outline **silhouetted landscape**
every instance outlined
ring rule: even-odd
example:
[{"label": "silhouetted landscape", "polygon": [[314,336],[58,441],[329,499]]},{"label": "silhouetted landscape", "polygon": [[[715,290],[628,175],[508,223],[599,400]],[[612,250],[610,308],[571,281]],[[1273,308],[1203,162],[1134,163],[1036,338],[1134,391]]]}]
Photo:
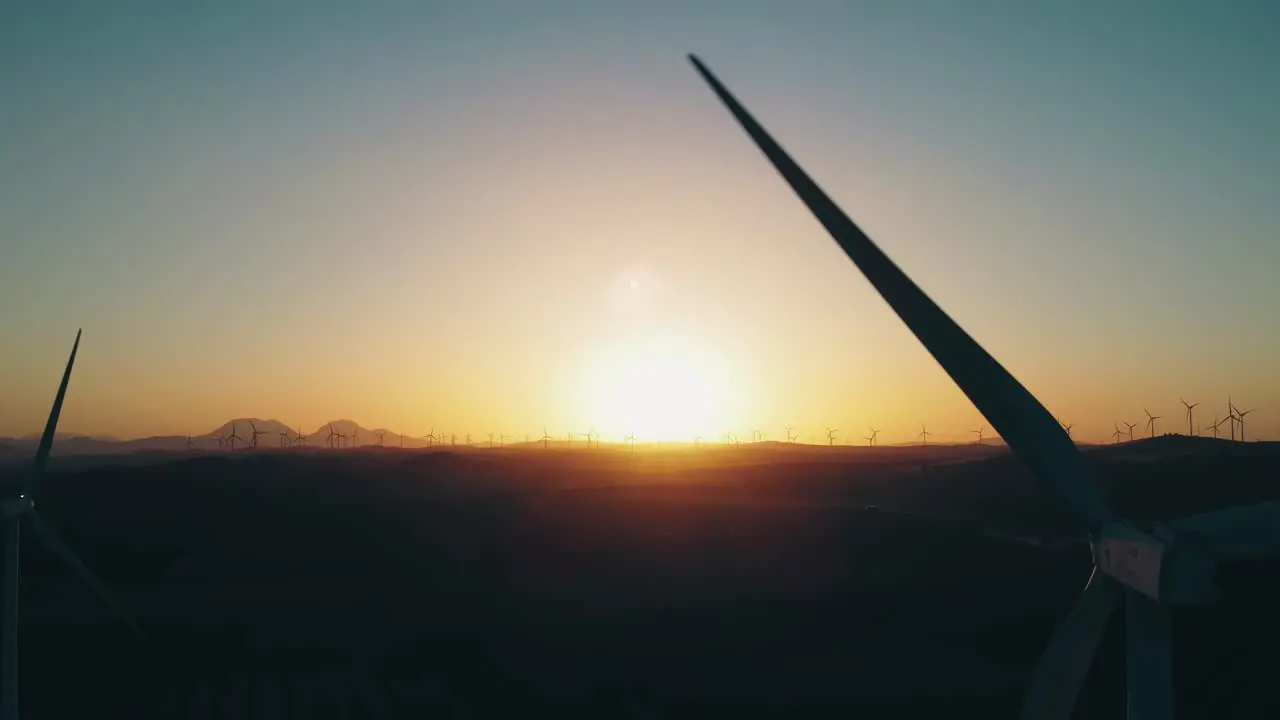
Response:
[{"label": "silhouetted landscape", "polygon": [[[964,710],[1009,717],[1018,707],[1032,665],[1090,569],[1087,541],[1007,450],[980,446],[831,448],[764,443],[737,448],[585,449],[404,450],[372,447],[343,452],[278,450],[213,454],[135,453],[127,463],[55,456],[41,506],[141,625],[145,638],[137,641],[34,544],[23,545],[23,690],[30,717],[66,717],[93,708],[99,717],[498,717],[544,710],[574,717],[763,717],[868,712],[889,717]],[[1225,566],[1220,606],[1176,616],[1175,666],[1178,697],[1186,716],[1253,717],[1257,708],[1277,709],[1266,684],[1280,667],[1267,649],[1280,638],[1271,610],[1280,599],[1280,567],[1273,563]],[[1085,456],[1116,510],[1143,521],[1277,497],[1280,445],[1168,437],[1096,448]],[[1123,713],[1123,634],[1114,627],[1077,708],[1081,717],[1118,717]]]}]

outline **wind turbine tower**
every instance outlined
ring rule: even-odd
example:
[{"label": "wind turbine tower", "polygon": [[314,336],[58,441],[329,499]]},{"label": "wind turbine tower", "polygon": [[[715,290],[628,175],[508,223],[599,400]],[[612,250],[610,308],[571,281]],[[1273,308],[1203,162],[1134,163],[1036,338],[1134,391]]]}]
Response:
[{"label": "wind turbine tower", "polygon": [[985,430],[985,426],[980,426],[978,429],[970,431],[976,433],[978,437],[977,444],[981,445],[985,443],[983,443],[983,434]]},{"label": "wind turbine tower", "polygon": [[922,439],[922,445],[927,445],[927,439],[932,433],[928,432],[924,424],[922,424],[922,429],[919,435]]},{"label": "wind turbine tower", "polygon": [[838,431],[838,427],[834,429],[829,427],[824,426],[827,433],[827,438],[829,443],[829,447],[834,445],[834,440]]}]

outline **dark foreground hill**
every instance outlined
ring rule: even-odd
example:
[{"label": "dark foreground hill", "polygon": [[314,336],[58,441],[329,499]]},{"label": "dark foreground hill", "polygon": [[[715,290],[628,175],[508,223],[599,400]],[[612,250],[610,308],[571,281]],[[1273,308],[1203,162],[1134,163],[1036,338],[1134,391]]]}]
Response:
[{"label": "dark foreground hill", "polygon": [[[23,546],[23,702],[27,717],[508,717],[536,714],[582,717],[907,717],[968,712],[996,718],[1015,715],[1030,667],[1088,576],[1089,557],[1053,504],[1011,458],[1001,453],[942,461],[885,448],[882,454],[823,459],[727,453],[520,450],[458,453],[390,450],[224,454],[109,465],[57,465],[39,505],[136,615],[146,637],[134,640],[29,541]],[[1274,717],[1279,712],[1269,688],[1277,670],[1277,564],[1225,567],[1221,580],[1227,599],[1219,608],[1174,616],[1179,717]],[[1090,452],[1090,462],[1118,507],[1152,518],[1278,495],[1275,449],[1263,444],[1232,453],[1221,445],[1150,447],[1142,455]],[[1121,717],[1124,711],[1122,630],[1118,614],[1081,704],[1081,717]],[[1034,541],[1066,537],[1054,547]]]}]

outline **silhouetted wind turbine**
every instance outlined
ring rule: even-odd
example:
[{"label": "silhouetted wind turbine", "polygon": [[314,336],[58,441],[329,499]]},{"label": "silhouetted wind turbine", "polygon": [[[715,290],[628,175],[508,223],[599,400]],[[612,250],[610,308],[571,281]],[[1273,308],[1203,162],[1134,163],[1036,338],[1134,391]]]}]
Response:
[{"label": "silhouetted wind turbine", "polygon": [[1123,434],[1121,430],[1116,426],[1112,436],[1113,436],[1115,444],[1119,444],[1121,435]]},{"label": "silhouetted wind turbine", "polygon": [[4,550],[3,575],[3,635],[0,639],[0,720],[18,720],[19,660],[18,634],[19,630],[20,538],[24,520],[38,544],[60,561],[130,628],[137,632],[136,628],[107,588],[87,567],[61,535],[37,513],[34,501],[40,491],[77,352],[81,335],[78,331],[35,456],[31,471],[16,489],[16,493],[3,501]]},{"label": "silhouetted wind turbine", "polygon": [[869,436],[864,436],[863,440],[864,439],[868,441],[868,445],[870,448],[873,444],[874,440],[874,435],[867,435]]},{"label": "silhouetted wind turbine", "polygon": [[437,439],[434,433],[434,427],[432,426],[428,433],[423,436],[422,439],[427,446],[427,447],[431,447]]},{"label": "silhouetted wind turbine", "polygon": [[1072,435],[1071,436],[1071,432],[1074,426],[1074,424],[1061,423],[1061,421],[1059,421],[1063,428],[1069,439]]},{"label": "silhouetted wind turbine", "polygon": [[192,436],[188,433],[185,444],[189,450],[194,444],[193,439],[192,441]]},{"label": "silhouetted wind turbine", "polygon": [[329,433],[326,437],[326,443],[328,447],[332,449],[339,446],[340,433],[336,431],[330,422],[328,426]]},{"label": "silhouetted wind turbine", "polygon": [[488,446],[491,450],[493,446],[493,440],[495,436],[495,433],[490,432],[486,435],[488,435]]},{"label": "silhouetted wind turbine", "polygon": [[1128,439],[1133,442],[1133,431],[1137,424],[1135,423],[1130,423],[1127,421],[1121,421],[1128,426]]},{"label": "silhouetted wind turbine", "polygon": [[258,447],[258,438],[269,433],[268,431],[260,431],[256,428],[256,424],[250,419],[251,429],[251,446],[255,451]]},{"label": "silhouetted wind turbine", "polygon": [[793,426],[785,426],[785,429],[788,443],[794,443],[797,438],[798,437],[792,434]]},{"label": "silhouetted wind turbine", "polygon": [[1144,408],[1144,412],[1148,417],[1147,425],[1150,431],[1150,437],[1154,438],[1155,430],[1155,421],[1161,418],[1161,416],[1153,416],[1149,411]]},{"label": "silhouetted wind turbine", "polygon": [[926,429],[924,424],[922,424],[922,429],[919,435],[922,439],[922,445],[927,445],[927,437],[931,435]]},{"label": "silhouetted wind turbine", "polygon": [[377,437],[378,446],[381,447],[384,445],[384,438],[385,432],[381,431],[375,433],[376,439]]},{"label": "silhouetted wind turbine", "polygon": [[1219,428],[1222,423],[1226,421],[1226,417],[1222,419],[1219,419],[1209,426],[1208,427],[1212,430],[1214,439],[1219,439]]},{"label": "silhouetted wind turbine", "polygon": [[986,426],[981,426],[980,428],[970,431],[977,434],[978,436],[977,444],[983,444],[983,434]]},{"label": "silhouetted wind turbine", "polygon": [[296,433],[296,436],[293,440],[294,445],[299,445],[306,442],[307,438],[308,437],[300,433],[300,427]]},{"label": "silhouetted wind turbine", "polygon": [[289,442],[290,438],[290,431],[277,431],[278,437],[278,444],[281,449],[285,448]]},{"label": "silhouetted wind turbine", "polygon": [[1039,401],[1020,382],[940,308],[841,210],[695,56],[690,61],[762,152],[845,253],[1016,454],[1086,530],[1093,550],[1094,570],[1086,587],[1036,665],[1021,711],[1022,719],[1048,720],[1070,716],[1074,700],[1087,675],[1112,611],[1123,601],[1126,627],[1126,679],[1130,717],[1142,720],[1162,720],[1173,716],[1173,669],[1169,614],[1176,607],[1212,605],[1219,594],[1215,581],[1218,560],[1273,557],[1280,552],[1280,502],[1234,507],[1161,523],[1153,530],[1113,515],[1077,447]]},{"label": "silhouetted wind turbine", "polygon": [[1251,409],[1246,411],[1236,411],[1236,422],[1238,423],[1240,430],[1240,442],[1245,442],[1245,417],[1256,409]]},{"label": "silhouetted wind turbine", "polygon": [[548,442],[552,439],[547,432],[545,425],[544,428],[544,435],[539,439],[543,442],[544,450],[549,448]]},{"label": "silhouetted wind turbine", "polygon": [[833,446],[836,435],[838,428],[833,429],[829,427],[823,426],[826,430],[829,443],[829,446]]},{"label": "silhouetted wind turbine", "polygon": [[353,424],[353,432],[351,436],[349,436],[348,441],[349,446],[353,444],[358,445],[360,438],[358,432],[360,426]]},{"label": "silhouetted wind turbine", "polygon": [[235,421],[232,421],[231,433],[227,438],[227,443],[229,444],[231,451],[235,451],[235,443],[238,439],[242,443],[246,441],[238,435]]},{"label": "silhouetted wind turbine", "polygon": [[503,433],[499,433],[499,446],[504,448],[505,444],[505,434]]},{"label": "silhouetted wind turbine", "polygon": [[1185,400],[1180,398],[1180,400],[1186,409],[1188,428],[1188,435],[1192,435],[1193,425],[1193,410],[1200,404],[1199,402],[1188,404]]},{"label": "silhouetted wind turbine", "polygon": [[464,444],[468,446],[472,445],[471,433],[466,433],[465,438]]},{"label": "silhouetted wind turbine", "polygon": [[586,440],[587,445],[587,449],[591,449],[591,441],[592,435],[590,431],[586,433],[581,434]]},{"label": "silhouetted wind turbine", "polygon": [[868,426],[871,433],[872,434],[871,443],[874,446],[878,445],[878,434],[881,430],[876,429],[872,426]]},{"label": "silhouetted wind turbine", "polygon": [[1229,395],[1228,406],[1228,410],[1227,419],[1229,423],[1232,443],[1235,441],[1236,410]]}]

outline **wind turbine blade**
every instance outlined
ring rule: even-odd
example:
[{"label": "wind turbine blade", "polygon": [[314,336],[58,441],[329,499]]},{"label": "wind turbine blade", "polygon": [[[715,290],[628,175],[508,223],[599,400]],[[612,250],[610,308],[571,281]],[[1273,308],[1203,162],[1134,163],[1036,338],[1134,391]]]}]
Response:
[{"label": "wind turbine blade", "polygon": [[1020,715],[1023,720],[1070,720],[1074,702],[1086,678],[1111,613],[1114,609],[1120,594],[1120,588],[1095,568],[1086,587],[1065,619],[1058,627],[1035,669]]},{"label": "wind turbine blade", "polygon": [[1170,526],[1176,530],[1194,532],[1206,538],[1220,557],[1228,559],[1249,559],[1280,555],[1280,501],[1246,506],[1238,506],[1195,515],[1172,522]]},{"label": "wind turbine blade", "polygon": [[1126,589],[1126,677],[1128,689],[1128,717],[1158,720],[1170,720],[1173,716],[1172,660],[1169,613],[1167,608],[1131,589]]},{"label": "wind turbine blade", "polygon": [[117,601],[107,587],[89,569],[55,529],[45,521],[38,513],[31,511],[28,516],[32,530],[38,540],[48,550],[66,564],[75,576],[92,590],[105,605],[116,614],[121,621],[135,633],[139,633],[139,629]]},{"label": "wind turbine blade", "polygon": [[27,481],[25,492],[30,495],[37,489],[38,485],[44,474],[67,389],[81,338],[82,330],[78,330],[66,367],[49,416],[38,446],[32,471]]},{"label": "wind turbine blade", "polygon": [[695,56],[689,56],[692,63],[751,138],[847,255],[1020,458],[1047,484],[1094,533],[1113,518],[1097,487],[1090,482],[1079,451],[1063,429],[1040,402],[904,274],[823,191]]}]

